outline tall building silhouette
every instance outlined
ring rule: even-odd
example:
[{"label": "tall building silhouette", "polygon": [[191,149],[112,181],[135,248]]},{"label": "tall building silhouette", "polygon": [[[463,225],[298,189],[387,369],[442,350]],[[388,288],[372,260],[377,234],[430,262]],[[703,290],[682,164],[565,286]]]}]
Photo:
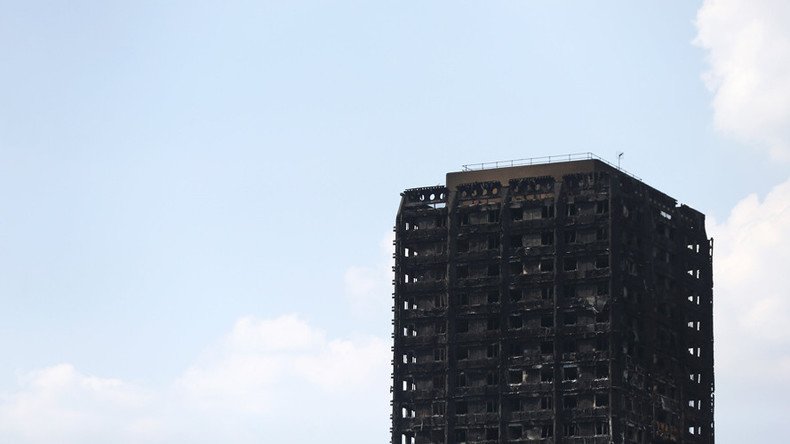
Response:
[{"label": "tall building silhouette", "polygon": [[406,189],[403,193],[396,223],[392,444],[529,443],[713,443],[712,240],[707,239],[703,215],[590,153],[565,156],[566,161],[541,163],[552,159],[532,159],[505,164],[483,165],[447,174],[445,185]]}]

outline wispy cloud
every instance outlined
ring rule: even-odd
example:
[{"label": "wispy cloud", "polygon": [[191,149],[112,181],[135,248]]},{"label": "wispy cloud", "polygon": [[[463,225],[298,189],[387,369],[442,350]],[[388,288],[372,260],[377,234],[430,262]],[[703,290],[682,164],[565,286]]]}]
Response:
[{"label": "wispy cloud", "polygon": [[750,195],[739,202],[724,222],[709,221],[709,234],[715,238],[714,259],[714,316],[717,389],[717,415],[720,421],[716,428],[733,443],[748,438],[754,442],[771,442],[784,425],[784,418],[790,416],[790,410],[784,400],[790,397],[790,304],[790,274],[786,271],[790,260],[790,179],[772,189],[762,200],[756,195]]},{"label": "wispy cloud", "polygon": [[[15,392],[0,396],[0,441],[18,443],[99,443],[232,442],[237,443],[270,442],[319,442],[333,435],[332,442],[364,443],[385,441],[388,429],[390,353],[388,341],[374,337],[352,338],[331,338],[298,316],[289,315],[271,319],[242,318],[238,320],[229,333],[214,344],[171,385],[157,389],[140,387],[121,380],[85,375],[67,363],[23,374]],[[364,433],[358,433],[359,423],[365,423]]]},{"label": "wispy cloud", "polygon": [[376,264],[365,266],[354,266],[348,267],[344,275],[345,289],[349,304],[354,311],[368,316],[375,313],[384,321],[390,316],[393,272],[391,268],[394,262],[392,258],[394,251],[394,233],[390,232],[381,239],[379,246],[379,259]]},{"label": "wispy cloud", "polygon": [[704,76],[707,87],[714,93],[713,105],[715,126],[723,132],[751,145],[768,149],[775,159],[790,160],[790,29],[790,3],[784,0],[706,0],[698,13],[697,21],[698,35],[694,43],[707,50],[709,69]]}]

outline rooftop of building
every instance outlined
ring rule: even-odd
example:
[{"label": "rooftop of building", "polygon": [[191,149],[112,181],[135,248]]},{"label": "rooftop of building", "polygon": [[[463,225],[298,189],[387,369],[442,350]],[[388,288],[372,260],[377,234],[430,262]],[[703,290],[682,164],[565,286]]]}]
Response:
[{"label": "rooftop of building", "polygon": [[480,182],[496,180],[506,184],[510,179],[523,177],[560,176],[567,174],[599,171],[603,171],[627,175],[641,182],[640,178],[599,156],[590,152],[585,152],[501,161],[487,162],[463,165],[462,171],[451,172],[446,174],[446,186],[451,190],[460,183]]}]

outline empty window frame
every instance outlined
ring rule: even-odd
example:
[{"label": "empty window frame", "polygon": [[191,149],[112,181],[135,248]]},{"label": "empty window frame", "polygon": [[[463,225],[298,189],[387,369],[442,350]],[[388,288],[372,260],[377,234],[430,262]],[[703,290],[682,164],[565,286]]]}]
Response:
[{"label": "empty window frame", "polygon": [[495,277],[500,275],[500,268],[499,264],[489,264],[487,268],[487,276],[490,277]]},{"label": "empty window frame", "polygon": [[509,288],[510,301],[513,302],[518,302],[522,300],[523,298],[523,292],[521,288],[511,288],[510,290]]},{"label": "empty window frame", "polygon": [[499,301],[499,290],[492,290],[487,292],[487,303],[491,304],[500,302]]},{"label": "empty window frame", "polygon": [[512,385],[516,385],[520,384],[524,382],[524,371],[521,369],[508,369],[508,384]]},{"label": "empty window frame", "polygon": [[492,331],[499,330],[500,328],[500,319],[497,317],[489,317],[486,324],[486,328],[488,331]]},{"label": "empty window frame", "polygon": [[510,246],[515,249],[520,248],[524,246],[524,241],[523,243],[524,237],[521,235],[515,235],[510,237]]},{"label": "empty window frame", "polygon": [[509,425],[508,428],[508,437],[510,440],[514,440],[521,439],[523,435],[523,427],[520,425]]},{"label": "empty window frame", "polygon": [[538,267],[540,272],[552,272],[554,269],[554,261],[551,259],[543,259],[545,260],[541,260]]},{"label": "empty window frame", "polygon": [[456,429],[455,432],[455,441],[460,444],[465,443],[466,443],[467,439],[467,430],[465,429]]},{"label": "empty window frame", "polygon": [[607,256],[597,256],[595,260],[595,265],[596,269],[604,269],[609,267],[609,257]]},{"label": "empty window frame", "polygon": [[499,236],[491,236],[487,238],[487,249],[492,250],[496,250],[500,248],[500,240]]},{"label": "empty window frame", "polygon": [[523,327],[523,320],[522,315],[518,314],[511,314],[508,318],[508,320],[509,328],[514,329],[519,329]]},{"label": "empty window frame", "polygon": [[466,387],[467,385],[467,378],[465,373],[463,372],[459,372],[456,378],[456,386],[459,387]]},{"label": "empty window frame", "polygon": [[574,380],[578,379],[579,373],[578,368],[575,366],[567,366],[563,368],[563,379],[567,381],[568,380]]},{"label": "empty window frame", "polygon": [[595,423],[595,435],[599,436],[604,435],[609,435],[609,423],[605,421],[599,421]]},{"label": "empty window frame", "polygon": [[498,209],[494,209],[487,212],[487,221],[490,223],[498,223],[500,220],[500,213]]}]

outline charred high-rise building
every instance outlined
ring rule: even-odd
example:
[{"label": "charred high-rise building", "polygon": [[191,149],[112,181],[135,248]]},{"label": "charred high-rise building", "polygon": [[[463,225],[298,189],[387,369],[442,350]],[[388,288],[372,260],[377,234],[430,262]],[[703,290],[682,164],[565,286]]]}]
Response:
[{"label": "charred high-rise building", "polygon": [[585,154],[580,161],[572,155],[557,163],[485,167],[447,174],[445,185],[404,190],[396,223],[392,444],[528,443],[713,443],[712,241],[706,237],[704,215],[594,156]]}]

